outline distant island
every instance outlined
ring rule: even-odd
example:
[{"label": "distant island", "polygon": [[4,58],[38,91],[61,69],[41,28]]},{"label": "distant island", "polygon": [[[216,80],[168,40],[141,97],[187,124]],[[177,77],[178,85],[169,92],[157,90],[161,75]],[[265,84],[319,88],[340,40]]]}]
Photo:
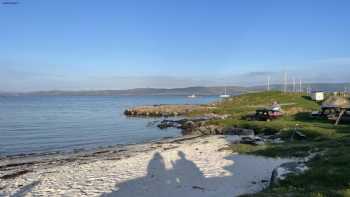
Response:
[{"label": "distant island", "polygon": [[[228,94],[235,95],[243,93],[266,90],[266,85],[262,85],[260,86],[223,86],[203,87],[199,86],[195,87],[175,88],[139,88],[123,90],[80,90],[76,91],[60,90],[41,91],[25,92],[4,92],[0,91],[0,96],[132,96],[163,95],[186,96],[190,95],[195,94],[199,96],[208,96],[219,95],[224,93],[225,87]],[[304,91],[309,87],[314,91],[331,91],[329,92],[338,91],[344,91],[344,87],[350,90],[350,83],[312,83],[308,84],[303,84]],[[270,86],[271,90],[281,90],[284,86],[280,84],[273,84]],[[292,85],[290,83],[288,87],[290,91],[292,89]]]}]

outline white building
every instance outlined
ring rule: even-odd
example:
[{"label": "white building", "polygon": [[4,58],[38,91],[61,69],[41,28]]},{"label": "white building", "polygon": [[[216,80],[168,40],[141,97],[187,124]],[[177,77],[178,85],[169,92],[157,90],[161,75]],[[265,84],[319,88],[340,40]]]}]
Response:
[{"label": "white building", "polygon": [[325,99],[324,92],[312,92],[311,95],[312,100],[317,101],[323,101]]}]

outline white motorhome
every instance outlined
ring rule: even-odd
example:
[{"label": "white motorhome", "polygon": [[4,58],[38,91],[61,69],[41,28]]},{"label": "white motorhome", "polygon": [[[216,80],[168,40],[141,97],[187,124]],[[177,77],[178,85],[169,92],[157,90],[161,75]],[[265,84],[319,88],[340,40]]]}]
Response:
[{"label": "white motorhome", "polygon": [[317,101],[323,101],[325,99],[324,92],[312,92],[311,95],[312,100]]}]

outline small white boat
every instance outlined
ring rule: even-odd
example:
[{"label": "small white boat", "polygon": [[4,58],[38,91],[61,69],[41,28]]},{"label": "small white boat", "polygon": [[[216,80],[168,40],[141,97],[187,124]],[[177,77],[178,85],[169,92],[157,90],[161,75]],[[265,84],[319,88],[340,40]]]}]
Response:
[{"label": "small white boat", "polygon": [[219,96],[221,97],[219,98],[229,98],[230,96],[231,95],[224,94]]},{"label": "small white boat", "polygon": [[198,97],[194,94],[193,94],[189,96],[187,97],[189,98],[194,98]]},{"label": "small white boat", "polygon": [[219,97],[222,98],[229,98],[231,96],[227,94],[227,89],[225,87],[225,94],[220,95]]}]

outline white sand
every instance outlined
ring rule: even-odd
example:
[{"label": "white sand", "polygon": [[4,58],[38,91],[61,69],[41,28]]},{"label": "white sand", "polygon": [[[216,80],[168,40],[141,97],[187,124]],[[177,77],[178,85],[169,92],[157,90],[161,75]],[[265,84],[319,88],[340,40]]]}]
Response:
[{"label": "white sand", "polygon": [[135,155],[121,160],[101,160],[86,164],[72,163],[32,172],[8,181],[1,186],[6,186],[2,191],[2,195],[34,196],[114,196],[137,197],[141,196],[150,197],[185,197],[189,196],[198,197],[214,196],[231,197],[246,193],[256,192],[267,186],[267,182],[262,183],[261,181],[270,179],[273,168],[288,160],[274,159],[243,155],[236,155],[229,151],[217,151],[230,143],[222,136],[210,136],[181,142],[181,144],[172,143],[164,144],[153,150]]}]

